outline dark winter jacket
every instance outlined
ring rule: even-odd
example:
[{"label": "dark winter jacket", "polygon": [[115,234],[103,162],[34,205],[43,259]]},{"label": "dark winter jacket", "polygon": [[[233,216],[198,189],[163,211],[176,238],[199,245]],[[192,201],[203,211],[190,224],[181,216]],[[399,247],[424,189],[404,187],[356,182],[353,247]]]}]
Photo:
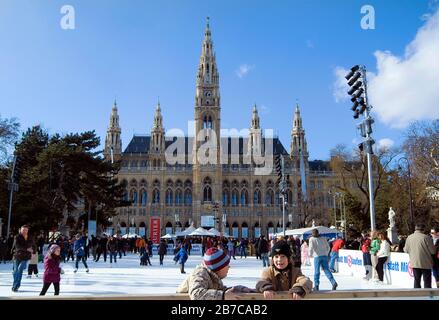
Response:
[{"label": "dark winter jacket", "polygon": [[44,271],[43,282],[48,283],[54,282],[55,283],[59,283],[60,281],[60,275],[61,271],[60,264],[60,257],[54,256],[51,257],[47,256],[44,259]]},{"label": "dark winter jacket", "polygon": [[269,252],[269,245],[267,240],[261,238],[259,241],[258,246],[258,250],[260,254],[267,253]]},{"label": "dark winter jacket", "polygon": [[5,239],[1,239],[0,242],[0,257],[6,256],[7,250],[7,241]]},{"label": "dark winter jacket", "polygon": [[117,240],[115,239],[110,239],[108,242],[107,246],[108,250],[108,251],[112,252],[116,252],[117,250]]},{"label": "dark winter jacket", "polygon": [[158,249],[158,254],[161,255],[165,255],[167,252],[167,246],[165,242],[161,242]]},{"label": "dark winter jacket", "polygon": [[34,244],[30,237],[29,236],[27,240],[25,240],[23,235],[20,234],[15,237],[14,242],[12,248],[13,252],[13,256],[15,260],[30,260],[31,258],[32,251],[28,251],[28,249],[32,249]]}]

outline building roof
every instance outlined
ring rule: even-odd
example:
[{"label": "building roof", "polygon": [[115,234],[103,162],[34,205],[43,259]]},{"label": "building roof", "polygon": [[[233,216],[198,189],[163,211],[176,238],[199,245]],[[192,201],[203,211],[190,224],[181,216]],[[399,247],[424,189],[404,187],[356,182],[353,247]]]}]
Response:
[{"label": "building roof", "polygon": [[[151,136],[147,135],[143,136],[139,135],[134,135],[132,139],[126,148],[123,154],[134,154],[147,153],[149,152]],[[244,145],[247,145],[248,138],[240,137],[224,137],[220,139],[222,145],[228,145],[228,154],[230,155],[232,151],[232,144],[239,143],[239,153],[240,155],[244,154]],[[273,154],[288,155],[288,153],[282,144],[279,138],[273,138]],[[184,137],[185,144],[185,148],[190,154],[192,151],[193,141],[194,137]],[[166,148],[176,141],[178,137],[173,137],[173,139],[165,142]],[[265,140],[263,139],[263,143],[265,147]]]}]

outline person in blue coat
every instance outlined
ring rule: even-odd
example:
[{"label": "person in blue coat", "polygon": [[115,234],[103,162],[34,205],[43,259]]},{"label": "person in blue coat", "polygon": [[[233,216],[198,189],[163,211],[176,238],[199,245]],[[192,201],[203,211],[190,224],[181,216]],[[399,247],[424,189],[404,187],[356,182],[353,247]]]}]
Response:
[{"label": "person in blue coat", "polygon": [[76,257],[76,263],[74,272],[76,273],[78,270],[79,261],[81,260],[86,268],[86,272],[90,272],[89,271],[86,261],[85,246],[85,242],[84,237],[83,239],[79,233],[76,236],[76,240],[74,243],[74,253]]},{"label": "person in blue coat", "polygon": [[180,270],[182,274],[183,274],[187,273],[184,270],[184,265],[188,258],[188,254],[185,248],[185,246],[181,246],[180,250],[177,253],[174,258],[174,260],[177,264],[177,261],[180,265]]}]

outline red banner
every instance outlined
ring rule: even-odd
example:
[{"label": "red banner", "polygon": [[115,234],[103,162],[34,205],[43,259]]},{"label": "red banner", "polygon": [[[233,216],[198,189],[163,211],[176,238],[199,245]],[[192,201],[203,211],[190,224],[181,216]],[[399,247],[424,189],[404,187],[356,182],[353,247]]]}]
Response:
[{"label": "red banner", "polygon": [[150,237],[153,243],[160,243],[160,218],[150,218]]}]

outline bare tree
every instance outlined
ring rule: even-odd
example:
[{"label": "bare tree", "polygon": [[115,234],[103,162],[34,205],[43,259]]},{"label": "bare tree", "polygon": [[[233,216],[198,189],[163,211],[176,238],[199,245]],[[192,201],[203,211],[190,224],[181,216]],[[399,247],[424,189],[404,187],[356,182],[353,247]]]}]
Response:
[{"label": "bare tree", "polygon": [[20,126],[15,117],[10,119],[6,118],[2,119],[0,116],[0,163],[4,163],[8,157],[8,148],[12,146],[17,140],[19,134],[19,130]]}]

